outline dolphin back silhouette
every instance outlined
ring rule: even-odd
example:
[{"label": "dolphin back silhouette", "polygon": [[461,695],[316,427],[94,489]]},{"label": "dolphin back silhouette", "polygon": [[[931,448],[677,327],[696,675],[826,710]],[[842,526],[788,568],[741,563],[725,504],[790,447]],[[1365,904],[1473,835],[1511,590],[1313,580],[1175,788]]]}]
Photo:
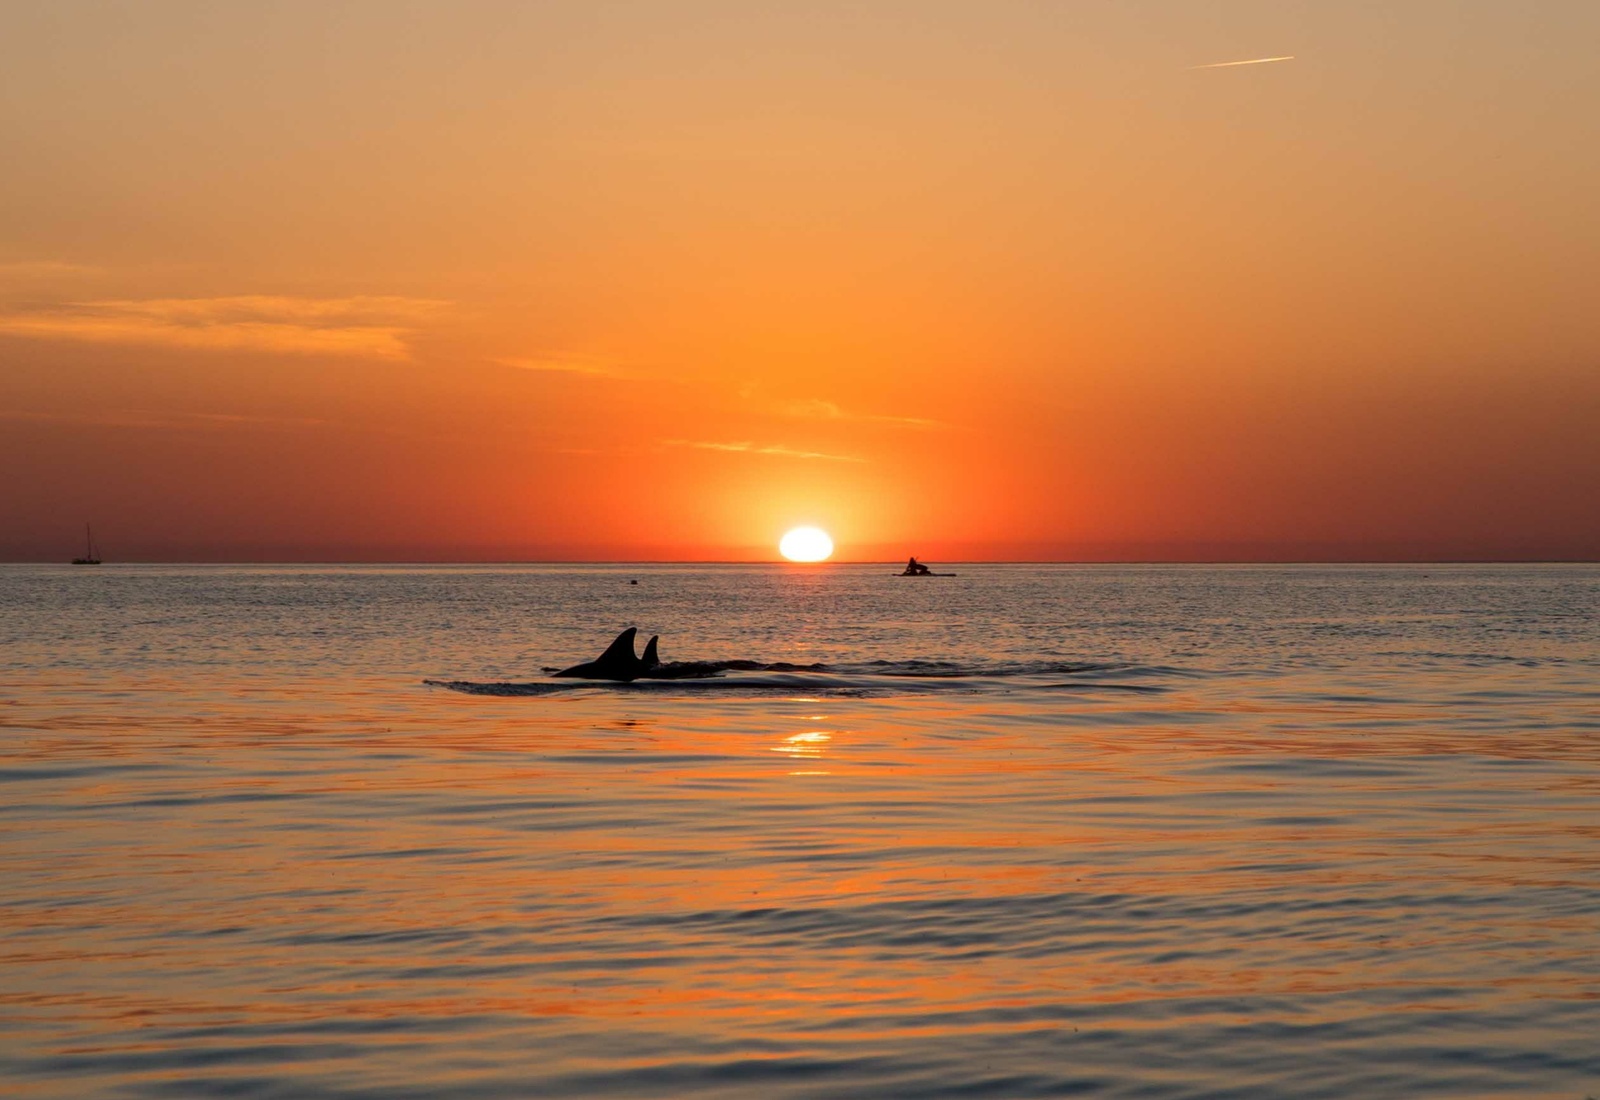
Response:
[{"label": "dolphin back silhouette", "polygon": [[595,679],[629,682],[646,674],[659,663],[657,656],[657,636],[652,636],[646,647],[644,660],[635,655],[634,645],[637,627],[629,627],[621,632],[605,651],[597,659],[567,668],[552,674],[556,677]]}]

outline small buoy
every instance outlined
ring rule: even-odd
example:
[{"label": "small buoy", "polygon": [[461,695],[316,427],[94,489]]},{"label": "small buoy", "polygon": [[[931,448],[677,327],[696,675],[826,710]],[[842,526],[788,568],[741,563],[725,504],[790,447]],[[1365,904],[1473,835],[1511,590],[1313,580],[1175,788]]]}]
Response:
[{"label": "small buoy", "polygon": [[635,579],[631,579],[629,583],[636,586],[639,582]]}]

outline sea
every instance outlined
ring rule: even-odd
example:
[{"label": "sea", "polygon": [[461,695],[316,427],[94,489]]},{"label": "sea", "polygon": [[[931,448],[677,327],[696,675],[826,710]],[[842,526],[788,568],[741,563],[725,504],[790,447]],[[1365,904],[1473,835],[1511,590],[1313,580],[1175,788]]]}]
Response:
[{"label": "sea", "polygon": [[[0,566],[0,1095],[22,1098],[295,1098],[748,1097],[1471,1098],[1600,1096],[1600,565],[954,565],[955,577],[896,578],[894,565],[108,566]],[[548,672],[596,656],[627,626],[695,677],[615,683],[552,679]]]}]

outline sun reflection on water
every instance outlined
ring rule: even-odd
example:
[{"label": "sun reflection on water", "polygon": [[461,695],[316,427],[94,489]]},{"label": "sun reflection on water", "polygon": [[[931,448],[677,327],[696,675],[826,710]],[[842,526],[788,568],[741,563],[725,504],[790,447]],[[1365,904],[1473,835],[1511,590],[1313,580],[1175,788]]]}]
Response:
[{"label": "sun reflection on water", "polygon": [[781,745],[774,747],[771,751],[806,757],[821,757],[823,746],[832,739],[831,734],[823,731],[807,731],[787,736]]},{"label": "sun reflection on water", "polygon": [[[815,761],[823,759],[825,746],[834,739],[831,732],[819,730],[808,730],[785,736],[780,744],[771,747],[770,751],[788,756],[797,760]],[[829,775],[827,770],[810,769],[790,772],[789,775]],[[824,716],[813,716],[818,719]]]}]

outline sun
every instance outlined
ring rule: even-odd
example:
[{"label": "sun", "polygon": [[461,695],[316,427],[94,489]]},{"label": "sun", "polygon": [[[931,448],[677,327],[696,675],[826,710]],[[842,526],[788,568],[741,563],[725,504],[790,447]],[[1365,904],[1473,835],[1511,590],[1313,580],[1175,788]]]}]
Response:
[{"label": "sun", "polygon": [[787,559],[794,562],[819,562],[828,559],[833,553],[834,545],[830,535],[816,527],[805,526],[792,529],[783,536],[779,545],[780,553]]}]

